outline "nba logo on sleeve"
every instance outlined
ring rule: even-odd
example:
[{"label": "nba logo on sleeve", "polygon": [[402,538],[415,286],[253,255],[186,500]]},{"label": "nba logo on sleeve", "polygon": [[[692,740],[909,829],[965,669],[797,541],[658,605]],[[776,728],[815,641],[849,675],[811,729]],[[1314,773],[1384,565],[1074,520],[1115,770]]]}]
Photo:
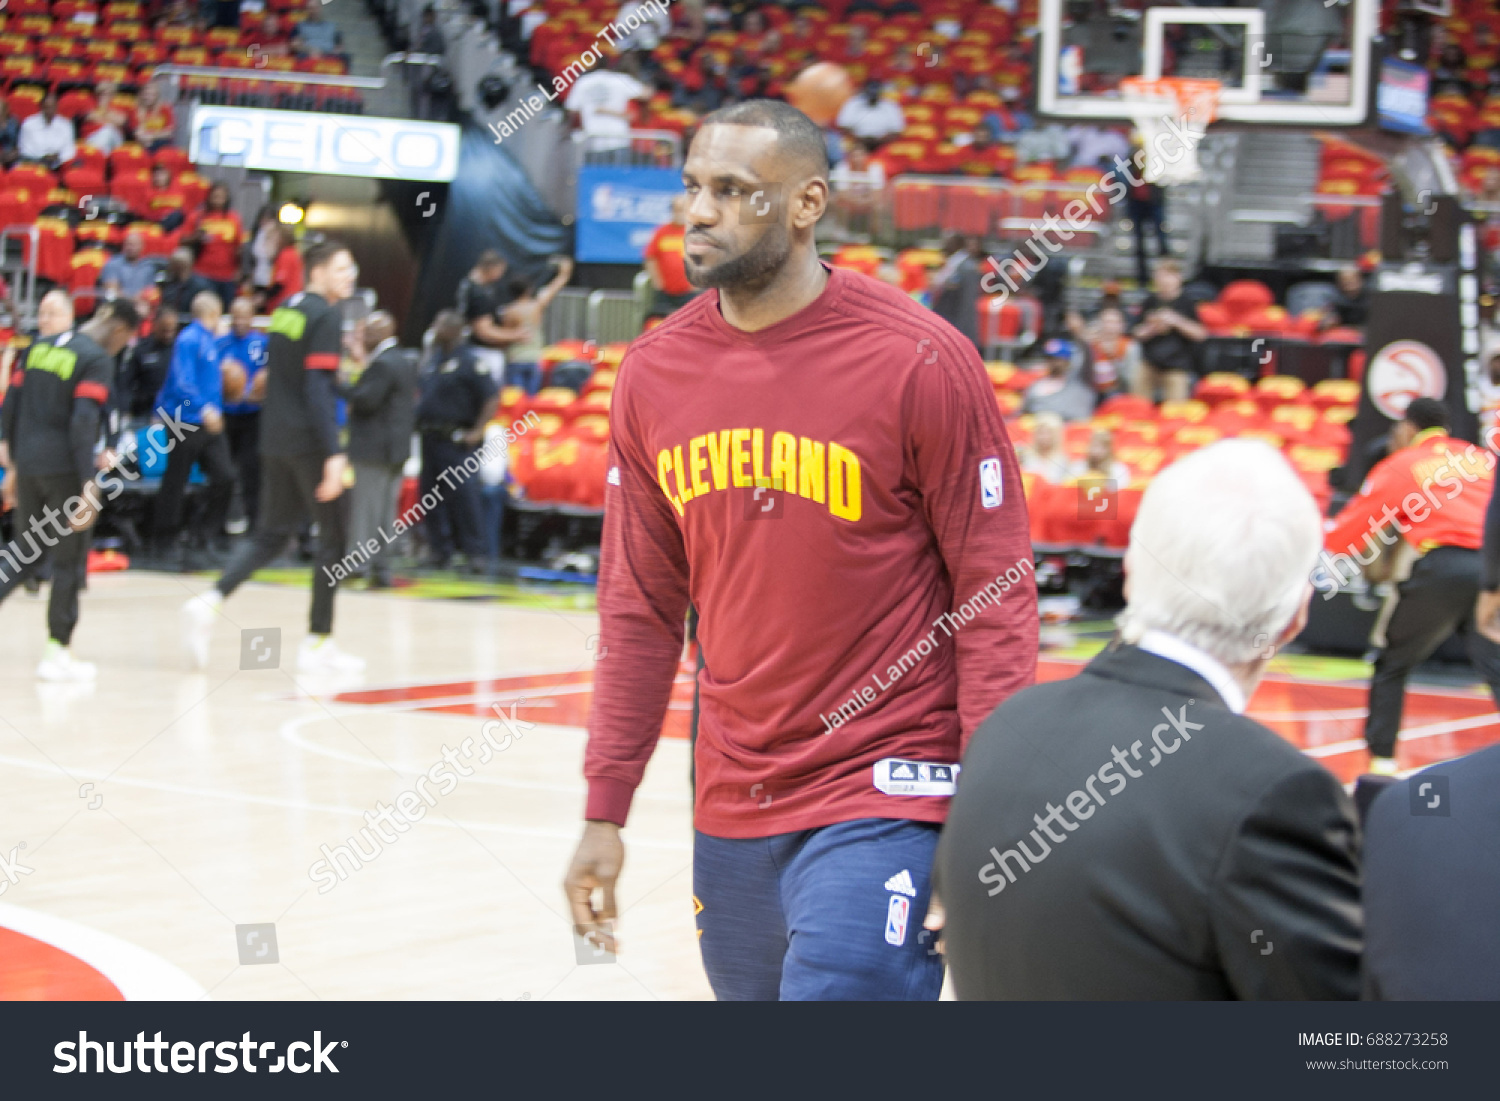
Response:
[{"label": "nba logo on sleeve", "polygon": [[905,940],[910,909],[910,900],[903,895],[893,894],[889,900],[885,938],[888,943],[895,946],[902,946]]},{"label": "nba logo on sleeve", "polygon": [[979,466],[979,476],[983,508],[990,509],[999,507],[1003,501],[1003,483],[1001,466],[998,458],[991,457],[982,461]]}]

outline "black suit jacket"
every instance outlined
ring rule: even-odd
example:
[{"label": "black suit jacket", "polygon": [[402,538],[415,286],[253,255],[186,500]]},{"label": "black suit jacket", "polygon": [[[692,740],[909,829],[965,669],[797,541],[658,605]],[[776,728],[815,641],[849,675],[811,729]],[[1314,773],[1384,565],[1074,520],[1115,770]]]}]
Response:
[{"label": "black suit jacket", "polygon": [[418,386],[418,358],[410,351],[394,346],[387,349],[369,363],[356,381],[341,391],[348,403],[349,442],[348,453],[351,463],[402,465],[410,455]]},{"label": "black suit jacket", "polygon": [[957,994],[961,999],[1352,999],[1358,997],[1362,925],[1359,891],[1358,826],[1353,806],[1333,775],[1268,729],[1229,710],[1211,686],[1191,669],[1131,646],[1116,646],[1097,657],[1077,677],[1022,690],[998,708],[971,739],[935,863],[936,886],[947,909],[946,948]]},{"label": "black suit jacket", "polygon": [[1365,864],[1366,949],[1365,958],[1365,997],[1392,1000],[1500,999],[1500,745],[1433,767],[1391,786],[1375,800],[1366,821]]}]

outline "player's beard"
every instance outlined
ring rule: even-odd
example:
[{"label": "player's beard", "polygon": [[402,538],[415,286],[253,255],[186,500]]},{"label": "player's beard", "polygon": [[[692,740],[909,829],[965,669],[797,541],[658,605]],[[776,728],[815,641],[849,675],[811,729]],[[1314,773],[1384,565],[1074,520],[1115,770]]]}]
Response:
[{"label": "player's beard", "polygon": [[697,288],[719,287],[733,289],[763,285],[786,264],[791,251],[791,235],[787,227],[777,224],[769,227],[756,242],[743,252],[711,266],[697,264],[689,257],[685,257],[685,272],[690,283]]}]

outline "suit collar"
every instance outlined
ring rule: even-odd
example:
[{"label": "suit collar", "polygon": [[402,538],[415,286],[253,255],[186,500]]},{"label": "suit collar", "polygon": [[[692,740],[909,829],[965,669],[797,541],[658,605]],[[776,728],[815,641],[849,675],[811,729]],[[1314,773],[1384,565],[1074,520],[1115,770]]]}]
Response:
[{"label": "suit collar", "polygon": [[389,349],[396,346],[399,342],[397,337],[393,336],[385,339],[376,345],[369,355],[369,360],[372,361]]},{"label": "suit collar", "polygon": [[1229,709],[1238,714],[1243,714],[1248,703],[1243,690],[1226,667],[1214,657],[1188,642],[1162,631],[1146,630],[1137,645],[1143,650],[1184,666],[1199,674],[1213,687]]},{"label": "suit collar", "polygon": [[1116,639],[1089,663],[1086,671],[1101,677],[1130,684],[1160,689],[1171,694],[1196,699],[1214,706],[1229,708],[1222,696],[1204,676],[1187,666]]}]

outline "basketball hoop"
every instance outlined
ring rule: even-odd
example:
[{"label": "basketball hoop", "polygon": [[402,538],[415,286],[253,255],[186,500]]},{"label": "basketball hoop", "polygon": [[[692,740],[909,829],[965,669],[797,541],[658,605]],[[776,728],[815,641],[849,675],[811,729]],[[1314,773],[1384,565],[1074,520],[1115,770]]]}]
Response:
[{"label": "basketball hoop", "polygon": [[1202,177],[1196,150],[1209,125],[1216,118],[1222,87],[1221,81],[1209,79],[1125,77],[1120,82],[1121,98],[1127,101],[1126,111],[1135,123],[1144,152],[1143,176],[1147,182],[1168,185],[1194,181]]}]

